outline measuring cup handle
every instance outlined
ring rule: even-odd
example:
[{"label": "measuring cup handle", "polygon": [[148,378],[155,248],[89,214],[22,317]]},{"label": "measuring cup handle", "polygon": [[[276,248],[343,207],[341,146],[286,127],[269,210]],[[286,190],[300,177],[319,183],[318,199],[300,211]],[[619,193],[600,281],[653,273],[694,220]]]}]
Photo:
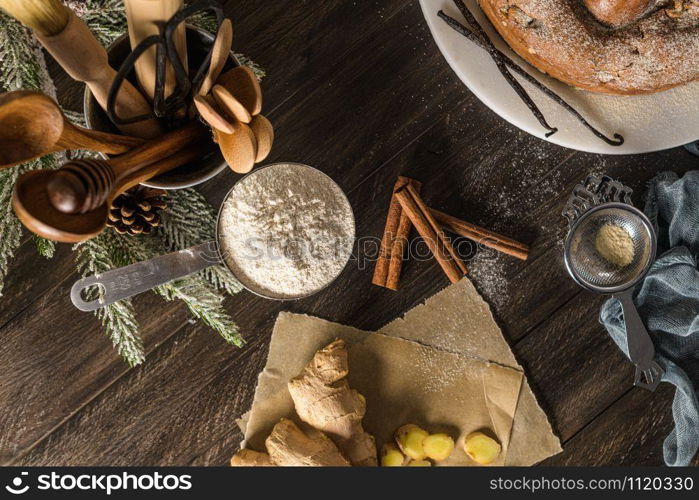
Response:
[{"label": "measuring cup handle", "polygon": [[[93,311],[116,302],[136,295],[179,278],[186,276],[221,262],[216,242],[211,241],[188,249],[168,254],[146,261],[91,276],[86,277],[76,282],[71,289],[71,299],[76,308],[82,311]],[[82,291],[93,286],[99,287],[101,292],[99,298],[88,302],[82,298]]]},{"label": "measuring cup handle", "polygon": [[633,291],[630,289],[615,296],[620,302],[622,306],[627,336],[627,345],[629,357],[636,366],[635,380],[634,385],[653,391],[657,388],[665,371],[654,361],[655,351],[654,345],[633,301]]}]

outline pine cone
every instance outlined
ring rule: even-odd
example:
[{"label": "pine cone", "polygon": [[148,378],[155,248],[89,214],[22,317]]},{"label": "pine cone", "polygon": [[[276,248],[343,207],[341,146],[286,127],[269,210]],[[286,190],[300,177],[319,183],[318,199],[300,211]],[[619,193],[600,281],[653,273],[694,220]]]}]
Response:
[{"label": "pine cone", "polygon": [[136,186],[116,198],[112,204],[108,217],[107,226],[111,227],[119,233],[132,235],[149,234],[160,225],[161,220],[159,212],[167,208],[167,191],[140,186]]}]

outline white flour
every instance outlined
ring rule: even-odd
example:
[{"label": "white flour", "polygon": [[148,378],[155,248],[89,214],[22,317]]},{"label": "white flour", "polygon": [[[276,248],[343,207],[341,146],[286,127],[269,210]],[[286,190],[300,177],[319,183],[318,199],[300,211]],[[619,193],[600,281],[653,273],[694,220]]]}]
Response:
[{"label": "white flour", "polygon": [[251,290],[272,298],[291,298],[305,296],[321,289],[337,277],[344,267],[352,250],[355,231],[353,212],[341,189],[326,175],[309,167],[293,164],[280,164],[259,169],[236,184],[223,206],[219,223],[219,230],[222,256],[237,278]]}]

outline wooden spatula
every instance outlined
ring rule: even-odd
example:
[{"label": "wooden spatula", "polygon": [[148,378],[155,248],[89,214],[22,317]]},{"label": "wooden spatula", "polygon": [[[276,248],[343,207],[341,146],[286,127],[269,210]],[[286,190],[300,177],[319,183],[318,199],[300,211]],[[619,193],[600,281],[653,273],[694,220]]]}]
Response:
[{"label": "wooden spatula", "polygon": [[207,95],[210,91],[222,71],[229,56],[232,44],[233,36],[233,29],[231,19],[224,19],[218,31],[211,53],[211,60],[208,71],[198,90],[198,95]]},{"label": "wooden spatula", "polygon": [[247,124],[241,123],[239,130],[232,134],[226,134],[214,129],[214,135],[223,156],[230,168],[237,173],[247,173],[251,171],[254,166],[257,155],[257,140],[253,131]]},{"label": "wooden spatula", "polygon": [[194,97],[193,101],[197,110],[201,116],[212,128],[228,134],[232,134],[239,129],[239,121],[234,119],[229,119],[228,117],[221,113],[213,98],[209,96],[199,95]]}]

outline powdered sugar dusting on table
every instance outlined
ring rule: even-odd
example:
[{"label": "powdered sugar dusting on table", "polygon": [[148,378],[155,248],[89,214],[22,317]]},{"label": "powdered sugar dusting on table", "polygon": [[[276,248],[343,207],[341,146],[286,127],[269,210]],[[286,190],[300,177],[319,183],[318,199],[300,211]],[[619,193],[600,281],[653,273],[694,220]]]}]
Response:
[{"label": "powdered sugar dusting on table", "polygon": [[350,205],[341,189],[326,175],[310,167],[294,164],[277,164],[257,170],[236,184],[223,205],[219,222],[219,236],[223,258],[237,278],[251,290],[272,298],[294,298],[309,295],[323,288],[338,276],[346,264],[352,249],[355,231],[354,219]]}]

